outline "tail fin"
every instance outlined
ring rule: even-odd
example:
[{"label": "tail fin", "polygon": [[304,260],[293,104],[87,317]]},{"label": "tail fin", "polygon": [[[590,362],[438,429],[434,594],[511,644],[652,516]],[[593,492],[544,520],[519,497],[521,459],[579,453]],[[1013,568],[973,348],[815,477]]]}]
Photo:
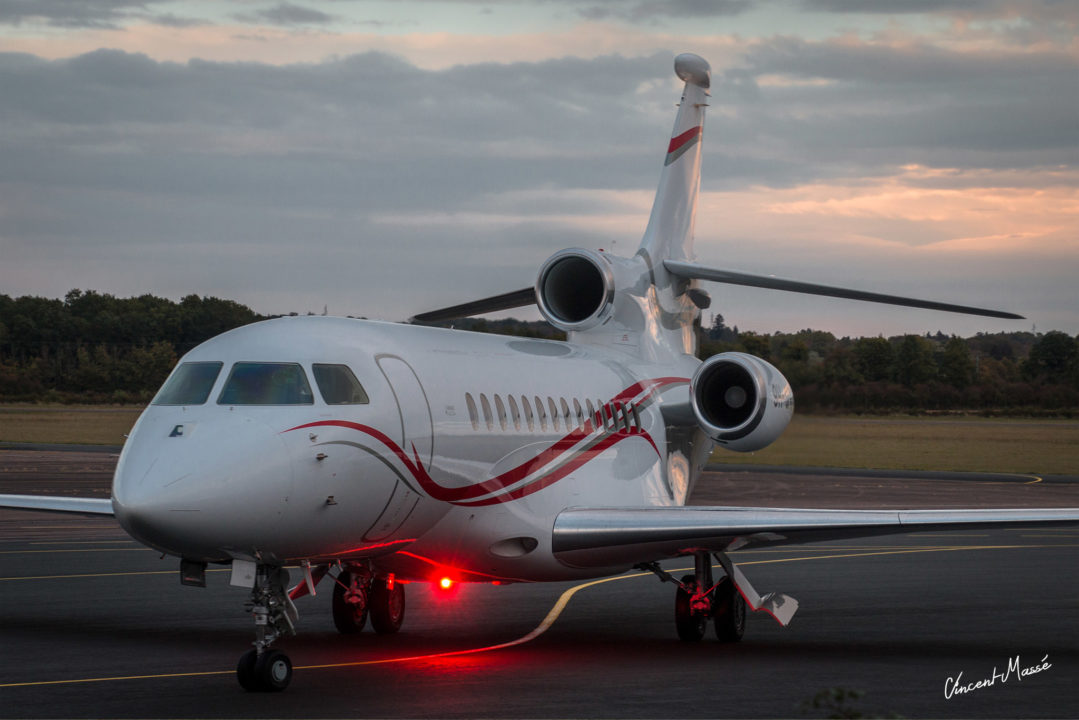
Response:
[{"label": "tail fin", "polygon": [[641,245],[641,251],[647,255],[653,266],[660,265],[665,260],[691,261],[695,259],[693,245],[694,223],[700,184],[701,142],[710,81],[710,66],[704,59],[694,54],[686,53],[675,58],[675,73],[686,82],[649,221]]}]

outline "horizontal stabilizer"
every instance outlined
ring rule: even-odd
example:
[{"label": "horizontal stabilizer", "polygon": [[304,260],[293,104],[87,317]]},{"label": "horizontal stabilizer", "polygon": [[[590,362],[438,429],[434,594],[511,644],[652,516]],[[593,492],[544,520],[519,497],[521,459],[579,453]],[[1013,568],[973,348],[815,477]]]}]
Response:
[{"label": "horizontal stabilizer", "polygon": [[1006,319],[1025,319],[1021,315],[1000,311],[903,297],[784,279],[771,276],[763,276],[705,267],[691,262],[667,260],[663,264],[670,273],[688,279],[700,279],[722,283],[855,300]]},{"label": "horizontal stabilizer", "polygon": [[922,531],[945,531],[962,527],[995,527],[1043,524],[1079,525],[1079,508],[1023,509],[875,510],[852,510],[689,506],[685,507],[604,508],[571,508],[557,515],[553,530],[552,549],[556,558],[567,566],[581,568],[608,568],[662,560],[700,550],[725,551],[757,546],[845,539]]},{"label": "horizontal stabilizer", "polygon": [[487,313],[534,305],[536,301],[534,288],[530,287],[519,290],[491,297],[419,314],[411,318],[409,322],[434,323],[480,315]]},{"label": "horizontal stabilizer", "polygon": [[3,494],[0,498],[0,507],[93,515],[113,515],[112,500],[104,499],[48,496]]}]

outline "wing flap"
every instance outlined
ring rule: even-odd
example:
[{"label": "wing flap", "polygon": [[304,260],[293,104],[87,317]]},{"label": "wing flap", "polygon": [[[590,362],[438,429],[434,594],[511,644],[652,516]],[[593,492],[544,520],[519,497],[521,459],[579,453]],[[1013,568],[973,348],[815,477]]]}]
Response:
[{"label": "wing flap", "polygon": [[1043,524],[1079,524],[1079,508],[1047,509],[861,510],[725,507],[655,507],[651,508],[570,508],[557,515],[553,529],[552,548],[555,557],[565,565],[578,568],[618,567],[684,555],[696,550],[727,551],[751,546],[774,545],[865,537],[927,530]]},{"label": "wing flap", "polygon": [[47,511],[91,515],[113,515],[112,501],[107,499],[28,495],[0,494],[0,507],[18,509]]},{"label": "wing flap", "polygon": [[666,260],[663,266],[672,274],[689,279],[699,279],[722,283],[855,300],[1006,319],[1025,319],[1020,315],[1002,311],[917,299],[779,278],[772,276],[762,276],[708,267],[689,262]]}]

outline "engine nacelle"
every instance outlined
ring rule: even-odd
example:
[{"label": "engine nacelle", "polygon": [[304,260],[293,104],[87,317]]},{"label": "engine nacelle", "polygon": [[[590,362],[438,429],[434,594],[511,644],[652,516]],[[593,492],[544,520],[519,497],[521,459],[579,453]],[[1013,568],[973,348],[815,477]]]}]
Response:
[{"label": "engine nacelle", "polygon": [[711,357],[698,368],[690,384],[691,407],[699,425],[710,438],[730,450],[749,452],[761,449],[775,441],[787,426],[793,413],[794,401],[789,383],[779,370],[764,360],[744,353],[728,352]]},{"label": "engine nacelle", "polygon": [[609,319],[613,312],[616,286],[613,271],[609,261],[598,252],[580,248],[570,248],[559,252],[548,259],[541,268],[535,286],[537,302],[542,315],[550,324],[563,331],[584,331],[597,326]]}]

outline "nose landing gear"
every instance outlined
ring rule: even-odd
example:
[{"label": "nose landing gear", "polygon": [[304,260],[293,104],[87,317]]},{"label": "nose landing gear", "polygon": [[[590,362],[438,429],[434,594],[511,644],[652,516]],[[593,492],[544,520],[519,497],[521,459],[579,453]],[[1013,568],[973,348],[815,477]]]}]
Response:
[{"label": "nose landing gear", "polygon": [[270,645],[279,637],[285,634],[295,634],[295,623],[298,617],[297,611],[288,595],[288,572],[280,566],[258,565],[250,599],[244,606],[255,618],[256,634],[255,647],[242,656],[237,665],[237,679],[244,690],[251,692],[272,692],[284,690],[292,678],[292,665],[287,655],[280,651],[270,649]]}]

